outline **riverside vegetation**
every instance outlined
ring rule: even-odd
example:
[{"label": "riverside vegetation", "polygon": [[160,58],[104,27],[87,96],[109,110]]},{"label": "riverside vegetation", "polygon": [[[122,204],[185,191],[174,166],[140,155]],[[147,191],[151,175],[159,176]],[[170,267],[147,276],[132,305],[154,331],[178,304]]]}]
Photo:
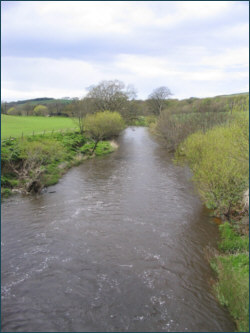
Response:
[{"label": "riverside vegetation", "polygon": [[38,192],[44,187],[57,183],[62,174],[70,167],[78,164],[83,160],[90,157],[103,155],[112,152],[115,148],[108,142],[103,140],[111,139],[117,136],[124,127],[123,121],[119,113],[106,111],[102,113],[98,113],[89,116],[86,120],[85,131],[84,135],[78,132],[62,133],[29,136],[24,138],[5,140],[1,145],[2,153],[1,166],[2,170],[1,177],[1,194],[5,196],[10,195],[12,191]]},{"label": "riverside vegetation", "polygon": [[236,323],[238,331],[249,331],[249,216],[249,205],[243,198],[249,186],[249,129],[248,94],[232,96],[230,105],[223,103],[223,98],[205,99],[200,101],[192,100],[188,103],[182,102],[176,107],[170,107],[165,109],[152,129],[155,134],[163,141],[168,149],[175,152],[175,163],[188,163],[193,173],[193,179],[206,206],[210,209],[212,214],[221,218],[222,223],[219,227],[221,238],[219,245],[219,251],[215,254],[209,256],[211,265],[217,275],[217,280],[214,285],[214,292],[222,305],[227,306]]}]

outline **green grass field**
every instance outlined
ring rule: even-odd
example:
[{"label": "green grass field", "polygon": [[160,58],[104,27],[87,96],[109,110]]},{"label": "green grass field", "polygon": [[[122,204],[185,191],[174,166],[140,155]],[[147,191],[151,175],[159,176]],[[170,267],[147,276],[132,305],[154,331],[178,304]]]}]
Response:
[{"label": "green grass field", "polygon": [[7,138],[11,136],[16,138],[21,137],[23,132],[24,136],[32,135],[34,130],[34,134],[40,134],[44,132],[48,132],[64,130],[73,129],[77,127],[77,123],[73,119],[69,118],[61,117],[47,117],[19,116],[15,116],[1,115],[1,139]]}]

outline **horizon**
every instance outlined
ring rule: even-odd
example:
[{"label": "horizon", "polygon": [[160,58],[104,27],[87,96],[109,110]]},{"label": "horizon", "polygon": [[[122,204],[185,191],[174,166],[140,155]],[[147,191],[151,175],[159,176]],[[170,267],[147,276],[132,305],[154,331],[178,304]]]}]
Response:
[{"label": "horizon", "polygon": [[[49,97],[43,96],[45,97],[35,97],[31,99],[15,100],[8,101],[4,100],[1,101],[1,103],[16,103],[26,101],[40,100],[44,99],[49,100],[63,100],[65,99],[72,100],[72,99],[77,97],[78,96],[68,97],[59,97],[57,98],[53,97]],[[176,100],[180,101],[192,98],[198,99],[213,98],[227,96],[240,95],[245,94],[249,94],[249,91],[245,92],[240,92],[229,94],[225,94],[213,96],[207,96],[201,97],[191,96],[187,98],[180,99],[172,97],[168,97],[168,99]],[[140,99],[136,98],[133,100],[138,101],[145,101],[148,99]]]}]

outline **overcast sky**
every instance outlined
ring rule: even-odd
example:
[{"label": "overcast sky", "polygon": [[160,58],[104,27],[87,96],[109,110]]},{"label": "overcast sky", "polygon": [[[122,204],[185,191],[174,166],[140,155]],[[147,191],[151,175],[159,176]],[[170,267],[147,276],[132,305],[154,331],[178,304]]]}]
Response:
[{"label": "overcast sky", "polygon": [[25,1],[2,1],[1,21],[2,29],[1,41],[2,45],[2,99],[7,101],[41,97],[83,97],[87,92],[86,88],[103,80],[119,79],[125,83],[134,85],[138,93],[138,98],[144,99],[158,86],[168,86],[176,98],[201,97],[249,91],[249,3],[242,1],[160,1],[111,1]]}]

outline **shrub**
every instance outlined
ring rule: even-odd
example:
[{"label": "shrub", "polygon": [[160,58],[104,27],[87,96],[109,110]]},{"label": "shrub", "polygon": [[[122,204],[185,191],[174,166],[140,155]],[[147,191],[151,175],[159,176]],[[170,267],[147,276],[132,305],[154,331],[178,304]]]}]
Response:
[{"label": "shrub", "polygon": [[189,135],[198,131],[202,131],[204,132],[209,129],[216,125],[220,124],[225,123],[229,116],[225,113],[219,112],[190,112],[191,110],[188,112],[184,111],[179,113],[174,110],[164,110],[160,115],[156,124],[155,129],[156,134],[163,140],[168,150],[175,151],[180,143],[184,141]]},{"label": "shrub", "polygon": [[13,107],[12,107],[8,109],[7,114],[10,115],[21,115],[21,111]]},{"label": "shrub", "polygon": [[[247,147],[249,146],[248,137],[248,126],[241,124],[236,120],[228,126],[219,126],[210,130],[206,133],[196,133],[188,137],[180,146],[176,154],[177,161],[184,158],[188,163],[194,173],[194,179],[197,184],[201,194],[208,208],[217,210],[218,214],[224,214],[229,217],[232,211],[235,210],[242,199],[243,192],[248,186],[249,153]],[[247,115],[244,114],[245,123],[248,123]]]},{"label": "shrub", "polygon": [[49,114],[48,109],[46,106],[42,105],[37,105],[34,109],[33,111],[34,115],[39,116],[45,116]]},{"label": "shrub", "polygon": [[85,131],[89,137],[95,141],[95,144],[93,150],[94,151],[99,141],[111,138],[119,135],[119,133],[123,130],[124,126],[124,122],[120,114],[117,112],[103,111],[105,112],[99,112],[93,115],[87,115],[85,119],[84,127]]},{"label": "shrub", "polygon": [[161,113],[158,120],[154,131],[164,142],[169,150],[176,150],[179,144],[190,135],[198,131],[202,131],[204,132],[217,125],[221,125],[229,121],[235,113],[248,111],[249,94],[238,94],[240,95],[224,96],[203,99],[193,98],[179,101],[169,100],[165,108]]}]

